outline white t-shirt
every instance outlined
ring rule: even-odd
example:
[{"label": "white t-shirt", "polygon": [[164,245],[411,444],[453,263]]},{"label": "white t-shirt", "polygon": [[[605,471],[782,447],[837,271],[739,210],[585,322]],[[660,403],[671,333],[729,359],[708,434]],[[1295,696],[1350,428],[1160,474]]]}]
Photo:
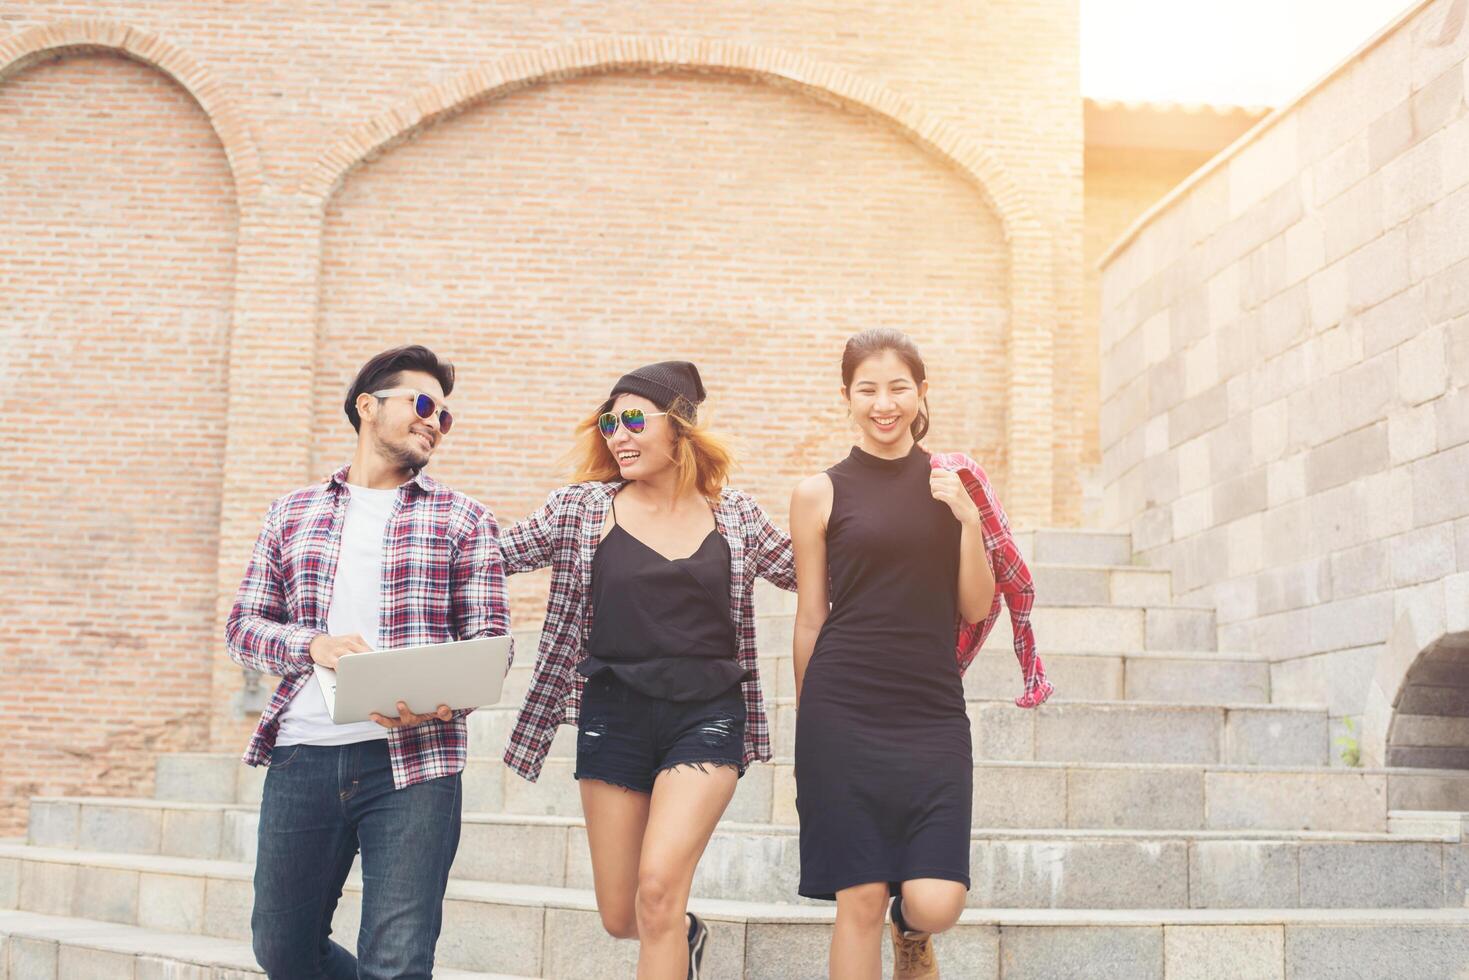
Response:
[{"label": "white t-shirt", "polygon": [[[330,635],[358,633],[375,650],[380,644],[379,634],[383,548],[387,525],[398,495],[398,489],[373,489],[347,484],[349,498],[341,535],[341,544],[326,625]],[[330,718],[319,683],[314,677],[304,684],[281,714],[276,744],[341,745],[385,737],[389,730],[371,721],[337,725]]]}]

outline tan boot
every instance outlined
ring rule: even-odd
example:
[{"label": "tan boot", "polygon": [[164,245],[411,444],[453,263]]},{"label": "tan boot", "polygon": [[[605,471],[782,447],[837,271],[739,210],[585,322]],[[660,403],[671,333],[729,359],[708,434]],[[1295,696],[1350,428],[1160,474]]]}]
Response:
[{"label": "tan boot", "polygon": [[[937,965],[931,933],[901,931],[894,915],[890,927],[893,943],[894,980],[939,980],[940,975]],[[899,899],[895,897],[891,906],[893,913],[897,910]]]}]

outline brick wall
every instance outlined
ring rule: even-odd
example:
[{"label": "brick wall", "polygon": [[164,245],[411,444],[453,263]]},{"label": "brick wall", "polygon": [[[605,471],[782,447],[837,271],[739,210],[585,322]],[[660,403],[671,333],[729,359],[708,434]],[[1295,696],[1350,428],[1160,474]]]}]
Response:
[{"label": "brick wall", "polygon": [[1335,716],[1361,714],[1393,624],[1406,614],[1425,643],[1469,626],[1469,345],[1469,124],[1464,97],[1469,31],[1444,37],[1448,0],[1421,4],[1239,150],[1217,162],[1161,208],[1106,264],[1102,290],[1102,445],[1107,523],[1130,531],[1145,558],[1171,568],[1182,600],[1218,605],[1221,646],[1270,654],[1277,699],[1328,702]]},{"label": "brick wall", "polygon": [[[0,778],[7,799],[113,781],[146,783],[149,746],[238,749],[250,724],[235,707],[242,673],[224,657],[219,627],[268,500],[334,467],[349,446],[340,389],[359,360],[386,344],[422,339],[462,364],[461,424],[436,470],[515,520],[564,477],[558,458],[570,424],[627,364],[678,354],[700,360],[710,380],[712,413],[742,453],[738,480],[782,519],[794,480],[838,457],[846,441],[835,389],[840,340],[869,324],[906,326],[933,362],[935,439],[984,457],[1022,523],[1066,523],[1078,513],[1079,387],[1058,367],[1078,356],[1082,186],[1075,1],[910,4],[457,2],[422,5],[0,1],[0,222],[0,282],[12,376],[0,430],[35,472],[2,536],[10,584],[0,668],[57,690],[40,712],[31,691],[6,694],[5,711],[37,716]],[[84,732],[62,693],[80,663],[103,672]],[[167,409],[102,387],[101,378],[162,390]],[[534,625],[534,586],[518,586],[517,624]]]},{"label": "brick wall", "polygon": [[[406,334],[446,350],[464,371],[453,400],[461,421],[435,470],[512,517],[538,506],[558,476],[573,424],[600,402],[621,371],[667,355],[700,363],[711,396],[707,413],[739,453],[735,480],[783,520],[793,477],[822,469],[844,454],[852,436],[838,392],[840,349],[853,324],[914,329],[933,358],[933,444],[973,446],[1005,472],[1003,387],[984,381],[1004,376],[1007,257],[999,226],[972,188],[874,120],[835,112],[799,94],[736,78],[627,75],[597,77],[529,90],[470,111],[353,174],[329,210],[324,241],[313,467],[325,472],[351,451],[353,433],[341,413],[342,392],[364,356]],[[685,146],[688,117],[701,119],[697,146]],[[759,158],[758,169],[729,163]],[[504,268],[522,270],[507,284]]]},{"label": "brick wall", "polygon": [[[116,57],[87,55],[41,64],[0,85],[0,228],[0,325],[4,354],[0,369],[0,436],[12,475],[0,550],[0,674],[5,678],[2,712],[11,720],[8,750],[0,754],[0,797],[9,802],[31,793],[106,792],[125,794],[151,781],[152,751],[197,746],[208,734],[219,511],[226,424],[223,391],[237,221],[229,169],[208,120],[183,90],[155,70]],[[15,830],[13,809],[0,832]]]}]

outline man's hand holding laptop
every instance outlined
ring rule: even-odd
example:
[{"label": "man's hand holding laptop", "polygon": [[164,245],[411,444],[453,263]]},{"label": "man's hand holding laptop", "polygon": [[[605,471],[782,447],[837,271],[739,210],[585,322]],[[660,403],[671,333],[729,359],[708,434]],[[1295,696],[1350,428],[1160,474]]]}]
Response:
[{"label": "man's hand holding laptop", "polygon": [[444,722],[452,719],[452,710],[448,705],[440,704],[436,712],[424,714],[415,714],[409,711],[407,704],[399,700],[396,705],[400,715],[396,720],[374,712],[370,714],[371,720],[386,728],[395,728],[413,726],[434,718]]},{"label": "man's hand holding laptop", "polygon": [[[341,657],[354,654],[371,652],[371,648],[358,633],[333,636],[325,634],[317,635],[311,642],[309,652],[314,662],[330,669],[335,669]],[[422,714],[412,713],[405,702],[399,700],[396,705],[399,713],[398,718],[391,718],[374,712],[369,716],[372,721],[386,728],[412,727],[434,718],[446,722],[452,719],[452,709],[447,705],[441,704],[436,711]]]},{"label": "man's hand holding laptop", "polygon": [[326,668],[335,669],[341,656],[355,653],[370,652],[372,648],[368,645],[360,634],[355,633],[332,636],[324,633],[313,638],[309,647],[310,656],[314,662]]}]

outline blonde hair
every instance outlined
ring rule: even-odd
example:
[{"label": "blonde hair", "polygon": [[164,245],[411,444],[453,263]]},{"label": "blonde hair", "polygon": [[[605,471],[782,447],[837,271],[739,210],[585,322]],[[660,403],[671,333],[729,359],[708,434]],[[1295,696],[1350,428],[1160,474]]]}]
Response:
[{"label": "blonde hair", "polygon": [[[724,441],[709,431],[703,423],[691,420],[690,406],[680,396],[669,406],[664,417],[674,428],[673,460],[677,471],[677,492],[681,494],[693,488],[706,499],[717,500],[733,466],[733,456]],[[621,479],[619,467],[598,426],[598,417],[611,409],[614,399],[610,398],[595,411],[581,421],[576,428],[576,441],[569,455],[574,463],[573,482],[610,482]]]}]

